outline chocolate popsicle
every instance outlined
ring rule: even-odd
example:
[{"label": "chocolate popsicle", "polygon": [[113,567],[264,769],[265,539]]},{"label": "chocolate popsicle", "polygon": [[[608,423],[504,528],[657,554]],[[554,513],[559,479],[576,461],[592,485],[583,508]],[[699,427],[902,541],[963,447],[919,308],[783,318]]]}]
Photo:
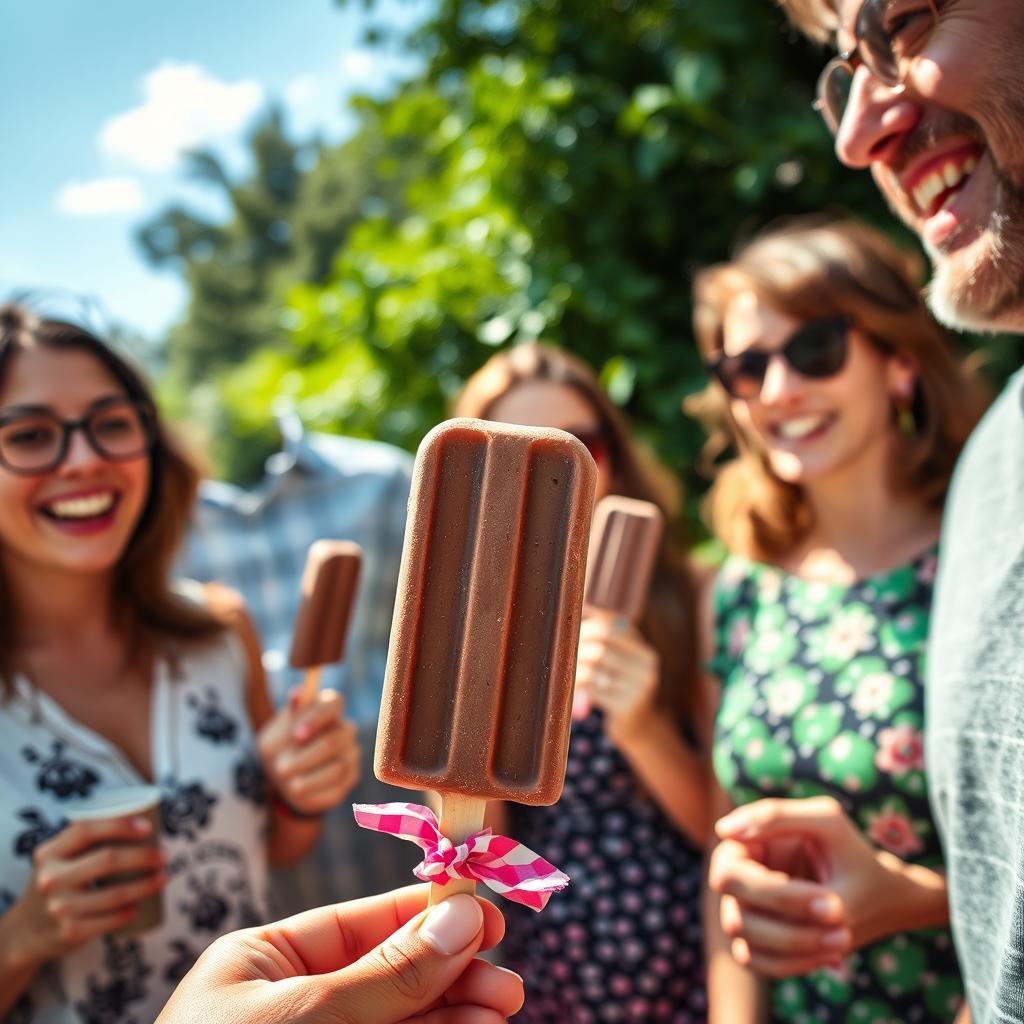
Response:
[{"label": "chocolate popsicle", "polygon": [[305,670],[300,699],[301,706],[309,705],[317,691],[322,667],[340,661],[343,656],[358,585],[362,554],[359,546],[352,541],[320,540],[312,544],[308,553],[302,580],[302,598],[295,625],[288,663],[294,668]]},{"label": "chocolate popsicle", "polygon": [[[481,827],[487,799],[549,805],[559,798],[564,780],[587,545],[597,468],[583,444],[566,432],[458,418],[442,424],[426,436],[417,454],[375,754],[375,774],[382,781],[410,788],[437,790],[442,796],[441,832],[456,844]],[[431,900],[474,889],[470,881],[432,887]]]},{"label": "chocolate popsicle", "polygon": [[[604,611],[623,618],[634,624],[639,620],[645,606],[663,529],[663,518],[659,508],[651,502],[610,494],[601,500],[595,509],[588,561],[584,600],[586,608]],[[578,719],[586,716],[591,707],[588,693],[578,690],[574,698],[573,717]]]}]

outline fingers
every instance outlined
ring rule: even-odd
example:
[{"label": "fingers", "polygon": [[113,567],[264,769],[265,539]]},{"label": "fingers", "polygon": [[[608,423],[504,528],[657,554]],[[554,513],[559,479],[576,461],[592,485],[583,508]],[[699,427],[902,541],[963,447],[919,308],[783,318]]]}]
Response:
[{"label": "fingers", "polygon": [[390,1024],[431,1010],[468,967],[483,941],[485,921],[480,902],[464,893],[449,898],[413,919],[350,965],[322,979],[331,998],[344,1000],[351,1017],[367,1024]]},{"label": "fingers", "polygon": [[135,906],[143,899],[162,888],[167,883],[167,876],[160,871],[138,880],[107,886],[98,889],[62,890],[47,900],[46,909],[54,917],[87,917],[112,913]]},{"label": "fingers", "polygon": [[353,723],[335,721],[332,727],[297,745],[291,744],[275,755],[273,763],[274,774],[279,782],[308,775],[325,766],[341,762],[358,761],[360,754],[356,728]]},{"label": "fingers", "polygon": [[770,957],[780,961],[789,960],[794,962],[816,958],[824,962],[835,962],[851,951],[852,935],[848,928],[806,924],[760,914],[731,897],[727,896],[721,900],[720,919],[723,930],[729,938],[743,940],[742,944],[751,956]]},{"label": "fingers", "polygon": [[[332,972],[351,963],[376,946],[426,908],[430,885],[418,884],[391,892],[305,912],[260,930],[265,940],[294,952],[300,958],[304,973],[317,974]],[[478,900],[484,919],[484,931],[480,949],[488,949],[498,945],[504,934],[504,920],[498,908],[485,900]]]},{"label": "fingers", "polygon": [[133,906],[102,914],[86,917],[64,917],[59,919],[56,924],[57,935],[66,948],[72,948],[107,934],[131,921],[137,914],[137,908]]},{"label": "fingers", "polygon": [[326,689],[318,692],[314,701],[298,710],[295,714],[293,726],[293,736],[297,743],[304,744],[312,737],[343,720],[344,702],[341,694],[334,690]]},{"label": "fingers", "polygon": [[855,830],[837,800],[827,795],[804,799],[766,799],[747,804],[731,812],[716,823],[715,829],[720,838],[743,840],[762,839],[785,834],[797,834],[815,837],[827,843],[848,839]]},{"label": "fingers", "polygon": [[73,822],[54,837],[39,845],[34,852],[33,859],[37,867],[51,860],[68,859],[95,845],[108,842],[137,840],[150,834],[152,830],[151,822],[145,817],[120,818]]},{"label": "fingers", "polygon": [[742,844],[723,839],[712,853],[707,883],[715,892],[733,897],[747,908],[790,921],[822,925],[837,925],[842,923],[844,915],[842,900],[826,886],[814,882],[793,878],[785,872],[771,869],[753,859]]},{"label": "fingers", "polygon": [[137,845],[103,846],[70,860],[48,861],[39,868],[37,875],[37,886],[44,895],[67,889],[79,889],[105,877],[124,872],[152,871],[163,865],[164,857],[159,848],[138,844]]},{"label": "fingers", "polygon": [[524,1000],[523,980],[519,975],[509,970],[497,967],[477,957],[472,961],[463,973],[446,992],[445,1000],[448,1005],[454,1007],[464,1004],[491,1009],[500,1015],[502,1019],[512,1016],[522,1007]]}]

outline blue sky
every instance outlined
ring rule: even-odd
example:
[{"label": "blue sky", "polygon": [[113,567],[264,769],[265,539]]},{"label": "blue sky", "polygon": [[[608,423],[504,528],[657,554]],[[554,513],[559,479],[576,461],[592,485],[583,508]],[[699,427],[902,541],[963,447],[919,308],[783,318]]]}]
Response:
[{"label": "blue sky", "polygon": [[[205,199],[181,180],[179,154],[191,145],[213,145],[239,170],[244,166],[238,142],[255,115],[273,98],[285,104],[293,137],[343,138],[349,126],[342,99],[353,92],[378,91],[409,68],[407,62],[361,49],[361,3],[339,8],[330,0],[179,0],[172,4],[119,0],[0,0],[0,128],[4,151],[0,164],[0,298],[24,289],[38,289],[56,311],[65,312],[76,304],[61,297],[68,291],[95,304],[102,320],[122,323],[155,338],[180,314],[185,290],[172,271],[154,272],[146,266],[133,241],[133,229],[173,198]],[[420,6],[387,0],[388,17],[407,21]]]}]

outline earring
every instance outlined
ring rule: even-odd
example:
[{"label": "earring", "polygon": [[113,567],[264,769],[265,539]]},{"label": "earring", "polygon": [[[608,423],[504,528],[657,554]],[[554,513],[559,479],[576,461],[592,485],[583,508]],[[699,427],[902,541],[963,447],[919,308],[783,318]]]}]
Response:
[{"label": "earring", "polygon": [[917,424],[912,409],[912,401],[908,399],[897,401],[897,425],[900,433],[906,440],[910,441],[914,440],[917,434]]}]

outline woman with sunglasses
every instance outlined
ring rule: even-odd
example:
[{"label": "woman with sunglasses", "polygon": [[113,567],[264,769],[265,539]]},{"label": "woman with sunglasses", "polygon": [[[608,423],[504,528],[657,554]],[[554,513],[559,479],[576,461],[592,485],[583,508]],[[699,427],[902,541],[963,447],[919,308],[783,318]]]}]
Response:
[{"label": "woman with sunglasses", "polygon": [[[267,862],[286,863],[300,857],[317,837],[320,815],[341,800],[354,783],[358,758],[352,725],[341,720],[337,694],[325,694],[310,706],[273,713],[259,663],[257,643],[237,598],[169,581],[168,572],[188,519],[198,480],[197,471],[162,425],[148,389],[136,372],[99,339],[78,327],[0,306],[0,759],[0,1016],[20,1024],[152,1021],[200,952],[221,933],[267,920]],[[158,786],[162,824],[159,845],[142,842],[154,826],[144,817],[100,815],[85,821],[74,812],[114,790]],[[142,900],[163,889],[163,921],[150,930],[126,936]]]},{"label": "woman with sunglasses", "polygon": [[[918,262],[873,230],[854,222],[808,219],[769,231],[741,250],[734,260],[701,273],[695,285],[695,327],[713,382],[698,404],[715,429],[716,452],[731,442],[738,456],[719,470],[709,502],[712,527],[731,552],[714,586],[711,666],[721,691],[713,747],[718,813],[740,808],[719,823],[711,870],[707,922],[710,1004],[713,1021],[952,1021],[962,993],[950,935],[941,853],[926,793],[921,756],[924,702],[922,669],[942,504],[956,458],[981,409],[981,391],[954,356],[946,333],[928,316],[919,291]],[[765,976],[787,979],[766,988]]]},{"label": "woman with sunglasses", "polygon": [[524,977],[527,1003],[515,1020],[553,1024],[606,1020],[695,1022],[706,1019],[700,932],[701,849],[709,830],[706,772],[698,750],[701,733],[695,630],[694,588],[677,539],[679,501],[676,482],[641,452],[592,371],[568,353],[543,345],[529,343],[496,355],[470,380],[454,405],[455,415],[564,429],[581,438],[598,465],[597,498],[613,493],[656,503],[667,520],[647,606],[638,628],[598,615],[585,615],[581,631],[576,686],[592,708],[572,724],[565,789],[554,807],[503,806],[509,820],[491,822],[570,873],[572,885],[539,914],[509,905],[503,961]]}]

